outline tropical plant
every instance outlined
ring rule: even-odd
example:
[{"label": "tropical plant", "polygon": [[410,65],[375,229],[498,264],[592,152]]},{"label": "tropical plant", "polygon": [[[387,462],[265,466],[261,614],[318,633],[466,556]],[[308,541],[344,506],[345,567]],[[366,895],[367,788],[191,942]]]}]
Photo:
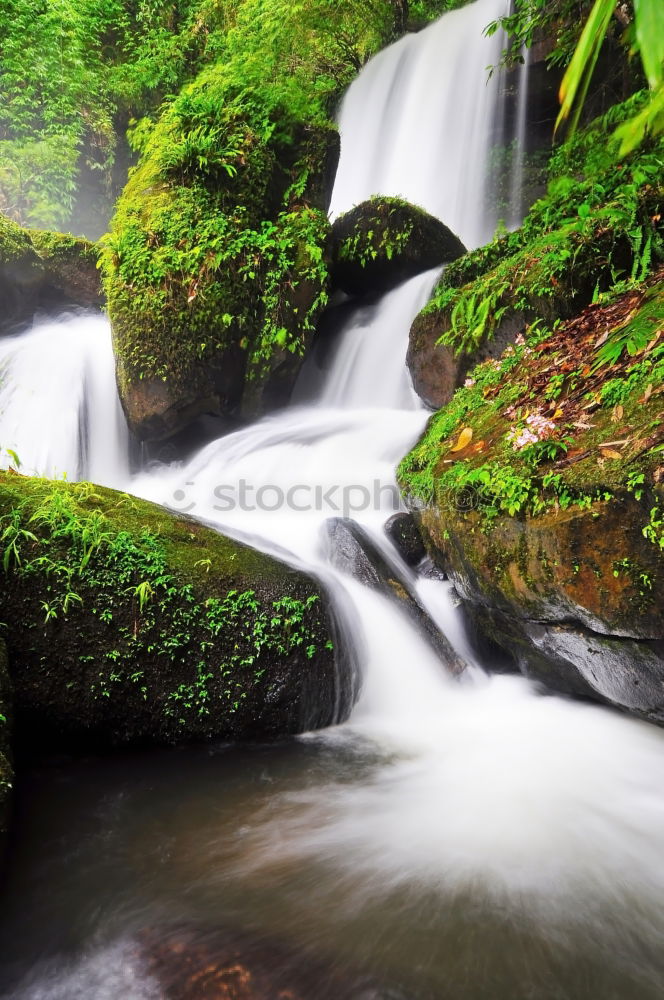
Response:
[{"label": "tropical plant", "polygon": [[[638,113],[619,126],[614,133],[614,139],[619,143],[618,156],[623,157],[641,144],[647,134],[656,135],[664,131],[664,3],[660,0],[634,0],[634,18],[624,35],[633,52],[638,50],[651,93],[650,100]],[[596,0],[585,24],[582,33],[562,82],[560,90],[561,108],[555,128],[571,116],[570,132],[575,132],[599,54],[616,7],[615,0]]]}]

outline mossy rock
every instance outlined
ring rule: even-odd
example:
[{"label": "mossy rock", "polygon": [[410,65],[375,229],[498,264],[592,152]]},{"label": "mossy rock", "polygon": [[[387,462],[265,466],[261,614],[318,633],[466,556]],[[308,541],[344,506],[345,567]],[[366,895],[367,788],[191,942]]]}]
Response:
[{"label": "mossy rock", "polygon": [[14,779],[11,746],[12,720],[12,691],[8,668],[7,651],[4,641],[0,639],[0,850],[2,849],[8,830],[11,813],[11,802]]},{"label": "mossy rock", "polygon": [[309,577],[195,522],[174,516],[159,506],[89,484],[71,484],[0,474],[0,507],[6,580],[0,598],[0,617],[13,623],[8,642],[19,741],[33,749],[36,741],[70,747],[178,743],[212,739],[267,739],[328,725],[349,713],[353,697],[352,677],[333,650],[333,630],[322,591]]},{"label": "mossy rock", "polygon": [[375,197],[355,207],[335,220],[332,229],[331,255],[333,283],[351,295],[358,295],[385,292],[418,273],[449,263],[463,255],[466,251],[458,237],[442,222],[417,206],[394,197]]},{"label": "mossy rock", "polygon": [[40,295],[42,308],[51,302],[54,307],[60,304],[71,304],[89,308],[101,308],[104,300],[101,278],[98,267],[99,247],[85,239],[71,235],[42,230],[27,230],[28,236],[44,267],[45,286]]},{"label": "mossy rock", "polygon": [[74,236],[46,231],[24,229],[4,216],[0,216],[0,296],[3,307],[0,330],[10,330],[30,321],[35,313],[59,311],[71,306],[99,308],[103,302],[100,277],[97,268],[98,251],[94,244]]},{"label": "mossy rock", "polygon": [[28,320],[37,308],[39,301],[39,293],[44,281],[44,270],[42,262],[35,250],[27,232],[14,222],[0,215],[0,299],[2,303],[2,316],[0,320],[0,330]]},{"label": "mossy rock", "polygon": [[590,307],[542,339],[536,326],[526,331],[526,342],[472,369],[467,382],[431,420],[423,438],[402,463],[398,477],[414,508],[431,557],[448,573],[472,609],[477,627],[515,657],[518,667],[560,691],[595,697],[664,722],[664,612],[657,596],[664,584],[664,489],[662,397],[664,385],[664,271],[637,289]]},{"label": "mossy rock", "polygon": [[168,438],[204,412],[251,419],[287,401],[314,332],[316,321],[327,301],[328,269],[324,258],[330,230],[325,211],[339,149],[338,133],[331,122],[284,121],[278,130],[250,120],[230,101],[224,65],[204,71],[165,112],[119,201],[104,259],[109,313],[112,325],[120,393],[130,426],[139,437],[149,440]]}]

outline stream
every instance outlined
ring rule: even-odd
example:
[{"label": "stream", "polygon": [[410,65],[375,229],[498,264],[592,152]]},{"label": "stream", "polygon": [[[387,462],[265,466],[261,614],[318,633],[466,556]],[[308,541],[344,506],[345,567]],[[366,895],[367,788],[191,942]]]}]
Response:
[{"label": "stream", "polygon": [[[434,270],[411,279],[374,304],[357,306],[322,360],[314,355],[304,367],[293,406],[208,444],[184,462],[151,462],[136,471],[115,387],[109,325],[104,317],[74,314],[43,322],[0,344],[0,439],[20,455],[24,470],[112,485],[189,514],[309,571],[323,580],[355,646],[363,681],[351,719],[328,730],[267,746],[218,746],[46,762],[25,775],[19,790],[15,842],[0,920],[0,997],[4,1000],[205,1000],[209,998],[291,1000],[651,1000],[662,997],[664,969],[664,732],[600,707],[551,696],[520,677],[492,674],[490,663],[475,663],[448,583],[419,577],[403,563],[382,528],[400,504],[394,468],[424,430],[429,414],[414,394],[404,362],[410,323],[427,301],[440,273]],[[352,85],[340,109],[342,154],[330,210],[334,217],[375,193],[403,196],[443,219],[470,248],[490,240],[498,221],[491,200],[490,146],[500,112],[498,74],[487,81],[486,67],[498,61],[503,39],[482,37],[482,27],[505,10],[504,0],[480,0],[381,52]],[[461,680],[451,677],[413,623],[384,598],[334,568],[325,529],[328,517],[354,517],[410,582],[433,620],[471,666]],[[193,974],[197,967],[218,971],[214,992]],[[185,986],[174,987],[184,955],[190,958]]]}]

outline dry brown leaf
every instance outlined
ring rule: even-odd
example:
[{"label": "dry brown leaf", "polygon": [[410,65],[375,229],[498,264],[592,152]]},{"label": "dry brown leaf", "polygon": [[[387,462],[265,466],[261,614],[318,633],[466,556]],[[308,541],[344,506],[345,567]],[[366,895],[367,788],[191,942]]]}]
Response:
[{"label": "dry brown leaf", "polygon": [[617,460],[618,459],[622,459],[623,457],[621,453],[613,449],[604,447],[602,450],[602,456],[608,458]]},{"label": "dry brown leaf", "polygon": [[617,404],[613,409],[611,419],[614,423],[622,420],[624,413],[624,408],[622,404]]},{"label": "dry brown leaf", "polygon": [[594,345],[595,350],[596,349],[603,345],[608,338],[609,334],[609,330],[606,330],[597,340]]},{"label": "dry brown leaf", "polygon": [[553,419],[560,419],[563,415],[563,409],[559,407],[555,410],[555,411],[553,415]]},{"label": "dry brown leaf", "polygon": [[649,384],[645,390],[643,397],[638,401],[642,403],[647,403],[651,396],[653,391],[653,385]]},{"label": "dry brown leaf", "polygon": [[473,431],[471,427],[466,427],[461,432],[455,445],[451,449],[452,452],[457,452],[466,448],[471,441],[473,436]]}]

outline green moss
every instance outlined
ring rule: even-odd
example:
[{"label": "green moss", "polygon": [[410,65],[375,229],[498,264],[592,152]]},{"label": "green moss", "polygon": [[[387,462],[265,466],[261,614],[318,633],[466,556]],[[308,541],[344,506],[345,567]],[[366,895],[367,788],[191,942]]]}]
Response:
[{"label": "green moss", "polygon": [[[403,490],[416,502],[463,509],[463,496],[489,520],[499,514],[538,514],[549,508],[586,507],[595,501],[626,490],[636,495],[651,489],[662,453],[661,396],[659,391],[664,380],[664,347],[655,335],[664,328],[664,282],[660,279],[617,300],[612,306],[596,307],[552,334],[534,325],[522,346],[509,347],[501,359],[479,364],[446,407],[433,416],[422,439],[401,463],[399,477]],[[530,429],[529,419],[550,421],[545,434],[533,443],[519,444],[520,435]],[[463,428],[472,429],[472,441],[464,448],[453,452]]]},{"label": "green moss", "polygon": [[99,256],[99,246],[85,239],[69,234],[60,233],[47,230],[27,230],[30,241],[39,256],[47,266],[66,264],[82,261],[96,267]]},{"label": "green moss", "polygon": [[[263,379],[288,358],[302,356],[327,297],[328,272],[324,255],[330,229],[326,217],[326,179],[339,142],[330,112],[336,98],[364,60],[389,38],[394,29],[394,10],[388,0],[373,0],[369,16],[355,3],[340,5],[318,0],[301,5],[244,0],[213,64],[204,69],[167,107],[144,145],[141,159],[119,201],[103,260],[108,303],[119,361],[120,388],[126,403],[132,387],[145,380],[167,380],[171,397],[199,395],[208,410],[212,399],[220,411],[248,410],[241,399],[243,378]],[[233,378],[222,389],[208,370],[233,369]]]},{"label": "green moss", "polygon": [[[151,504],[88,484],[71,485],[4,474],[0,479],[0,532],[3,568],[10,582],[0,598],[0,614],[22,623],[11,654],[19,697],[47,711],[52,698],[54,718],[76,716],[76,698],[81,698],[80,728],[99,729],[107,711],[105,735],[114,742],[144,737],[161,740],[241,733],[249,717],[258,731],[262,720],[255,704],[279,689],[287,664],[309,664],[309,671],[330,660],[328,627],[316,588],[305,578],[261,554]],[[117,722],[124,706],[128,709],[125,722]],[[265,731],[278,724],[265,721]],[[107,710],[99,703],[114,702]]]}]

